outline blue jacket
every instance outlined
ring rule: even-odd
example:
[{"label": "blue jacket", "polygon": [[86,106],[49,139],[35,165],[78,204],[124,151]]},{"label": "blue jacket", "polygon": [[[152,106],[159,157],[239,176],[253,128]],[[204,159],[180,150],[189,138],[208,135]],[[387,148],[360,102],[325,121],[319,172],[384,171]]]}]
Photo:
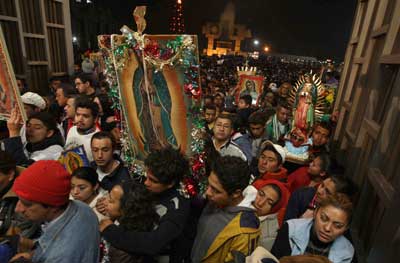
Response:
[{"label": "blue jacket", "polygon": [[[289,241],[292,252],[291,256],[298,255],[303,255],[307,247],[310,237],[310,230],[313,224],[313,219],[295,219],[287,221],[289,229]],[[350,263],[354,255],[354,249],[352,245],[349,240],[342,235],[335,239],[329,251],[328,259],[334,263]]]},{"label": "blue jacket", "polygon": [[69,205],[62,215],[43,228],[43,233],[36,243],[32,261],[43,263],[68,263],[72,262],[77,263],[95,263],[99,262],[99,249],[100,237],[97,217],[89,206],[79,201],[70,201]]}]

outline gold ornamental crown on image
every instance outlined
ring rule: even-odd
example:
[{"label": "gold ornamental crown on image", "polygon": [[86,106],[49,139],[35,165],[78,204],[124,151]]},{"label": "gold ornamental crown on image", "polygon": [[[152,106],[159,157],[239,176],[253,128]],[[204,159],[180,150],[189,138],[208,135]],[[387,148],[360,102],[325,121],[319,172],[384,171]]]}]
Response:
[{"label": "gold ornamental crown on image", "polygon": [[238,76],[245,75],[253,76],[256,75],[257,67],[241,66],[242,67],[237,66],[237,68]]}]

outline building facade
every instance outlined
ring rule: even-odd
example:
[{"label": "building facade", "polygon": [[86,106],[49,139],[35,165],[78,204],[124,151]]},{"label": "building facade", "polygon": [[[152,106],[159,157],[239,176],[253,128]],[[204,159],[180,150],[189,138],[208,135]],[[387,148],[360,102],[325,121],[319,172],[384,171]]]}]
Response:
[{"label": "building facade", "polygon": [[16,76],[25,80],[31,90],[44,96],[48,91],[48,79],[53,76],[63,76],[67,75],[73,71],[73,57],[70,14],[69,0],[0,0],[0,23],[4,33],[7,46]]},{"label": "building facade", "polygon": [[348,45],[336,104],[336,108],[340,110],[340,116],[334,137],[337,147],[337,156],[346,167],[346,173],[353,178],[358,185],[360,190],[356,203],[353,224],[354,240],[360,255],[360,262],[398,262],[400,257],[400,121],[400,0],[359,0],[353,24],[352,34]]}]

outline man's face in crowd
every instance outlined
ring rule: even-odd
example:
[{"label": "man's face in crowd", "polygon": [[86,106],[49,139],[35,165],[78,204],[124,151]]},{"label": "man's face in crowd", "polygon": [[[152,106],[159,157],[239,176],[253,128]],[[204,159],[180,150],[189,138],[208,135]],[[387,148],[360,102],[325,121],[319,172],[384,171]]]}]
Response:
[{"label": "man's face in crowd", "polygon": [[24,199],[23,198],[19,198],[19,200],[16,205],[15,212],[20,214],[26,219],[33,222],[45,222],[48,217],[51,208],[49,207],[45,208],[42,204],[36,202],[32,202]]},{"label": "man's face in crowd", "polygon": [[61,80],[52,80],[50,84],[50,88],[54,91],[56,91],[56,89],[60,86],[61,82]]},{"label": "man's face in crowd", "polygon": [[223,118],[217,118],[213,129],[214,135],[215,138],[219,141],[225,141],[229,139],[232,134],[233,130],[231,120]]},{"label": "man's face in crowd", "polygon": [[76,64],[74,64],[74,72],[80,72],[81,68],[80,65]]},{"label": "man's face in crowd", "polygon": [[316,126],[312,134],[313,146],[322,146],[326,144],[328,142],[330,133],[328,132],[330,131],[320,126]]},{"label": "man's face in crowd", "polygon": [[269,150],[265,150],[267,151],[262,152],[259,158],[258,163],[258,169],[261,175],[267,172],[275,172],[279,170],[280,166],[278,160],[278,159],[275,153]]},{"label": "man's face in crowd", "polygon": [[265,126],[261,124],[249,124],[249,129],[252,136],[252,137],[256,139],[262,137],[263,133],[264,135]]},{"label": "man's face in crowd", "polygon": [[64,108],[65,114],[66,112],[66,117],[69,118],[74,118],[76,109],[75,108],[75,98],[68,98],[66,102],[66,104]]},{"label": "man's face in crowd", "polygon": [[272,92],[268,92],[265,98],[268,103],[273,104],[274,100],[274,94]]},{"label": "man's face in crowd", "polygon": [[208,105],[213,104],[213,102],[212,98],[205,98],[204,101],[204,105]]},{"label": "man's face in crowd", "polygon": [[276,111],[278,121],[282,124],[287,124],[288,122],[289,117],[290,113],[289,109],[287,109],[283,107],[277,107],[277,113]]},{"label": "man's face in crowd", "polygon": [[264,216],[269,214],[272,208],[279,200],[279,195],[271,185],[266,185],[258,191],[255,201],[253,202],[253,206],[255,207],[257,215],[260,216]]},{"label": "man's face in crowd", "polygon": [[22,92],[24,89],[24,84],[23,80],[18,79],[16,80],[17,84],[18,87],[20,92]]},{"label": "man's face in crowd", "polygon": [[216,110],[212,109],[205,109],[205,111],[204,115],[206,123],[209,124],[214,122],[216,117]]},{"label": "man's face in crowd", "polygon": [[95,122],[96,120],[92,114],[91,109],[86,108],[82,108],[78,107],[77,109],[76,107],[75,118],[75,123],[79,131],[85,131],[95,127]]},{"label": "man's face in crowd", "polygon": [[39,112],[40,112],[40,109],[37,107],[33,105],[23,103],[25,104],[23,104],[26,114],[26,115],[28,118],[32,116],[34,113]]},{"label": "man's face in crowd", "polygon": [[320,157],[317,157],[309,164],[308,173],[309,174],[316,177],[317,176],[324,176],[325,172],[322,171],[322,161]]},{"label": "man's face in crowd", "polygon": [[325,200],[327,197],[332,195],[336,193],[336,188],[335,184],[332,179],[328,178],[327,177],[318,187],[316,193],[316,202],[319,203],[323,200]]},{"label": "man's face in crowd", "polygon": [[42,141],[52,136],[54,132],[53,130],[48,130],[41,120],[32,118],[28,122],[26,126],[26,138],[28,142],[33,143],[37,143]]},{"label": "man's face in crowd", "polygon": [[289,90],[291,86],[289,83],[284,83],[280,86],[279,91],[279,95],[282,97],[286,98],[288,96]]},{"label": "man's face in crowd", "polygon": [[320,241],[324,243],[329,243],[334,241],[335,239],[344,234],[348,227],[348,223],[349,219],[346,212],[338,208],[329,205],[329,206],[318,208],[315,213],[314,218],[314,228],[317,236]]},{"label": "man's face in crowd", "polygon": [[231,198],[229,194],[225,191],[218,178],[216,174],[212,171],[209,176],[208,179],[208,185],[205,193],[208,200],[213,204],[219,207],[224,207],[228,206],[231,202]]},{"label": "man's face in crowd", "polygon": [[150,192],[155,193],[161,193],[173,187],[175,185],[172,183],[168,185],[161,183],[157,177],[152,173],[150,169],[147,169],[146,174],[146,179],[144,183],[146,187]]},{"label": "man's face in crowd", "polygon": [[239,99],[238,105],[238,109],[242,109],[249,108],[250,106],[250,105],[246,103],[244,99]]},{"label": "man's face in crowd", "polygon": [[109,166],[112,161],[114,160],[113,155],[113,149],[111,140],[108,138],[104,138],[100,139],[93,139],[91,145],[92,154],[97,166],[101,168],[105,168]]},{"label": "man's face in crowd", "polygon": [[217,107],[221,107],[223,105],[224,101],[225,100],[221,97],[223,96],[215,96],[214,99],[214,103]]},{"label": "man's face in crowd", "polygon": [[57,102],[57,103],[60,107],[64,107],[66,104],[68,97],[67,99],[64,95],[63,89],[59,88],[56,90],[56,94],[55,98]]},{"label": "man's face in crowd", "polygon": [[88,82],[84,83],[80,78],[76,78],[75,80],[75,84],[77,91],[78,89],[79,94],[86,94],[87,90],[88,90],[89,84]]}]

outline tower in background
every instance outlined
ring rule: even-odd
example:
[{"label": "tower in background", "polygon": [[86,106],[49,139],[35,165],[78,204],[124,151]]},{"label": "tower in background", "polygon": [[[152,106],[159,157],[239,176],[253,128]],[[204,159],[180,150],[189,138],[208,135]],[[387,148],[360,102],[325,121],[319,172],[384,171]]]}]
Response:
[{"label": "tower in background", "polygon": [[180,34],[185,33],[185,28],[183,12],[183,0],[175,0],[174,6],[173,9],[173,14],[170,20],[170,32],[176,34]]}]

